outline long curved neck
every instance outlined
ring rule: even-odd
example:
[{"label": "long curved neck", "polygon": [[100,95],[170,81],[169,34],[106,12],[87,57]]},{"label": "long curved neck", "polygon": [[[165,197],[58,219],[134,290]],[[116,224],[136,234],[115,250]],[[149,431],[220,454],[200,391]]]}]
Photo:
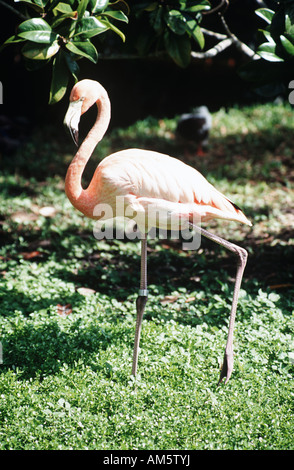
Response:
[{"label": "long curved neck", "polygon": [[70,165],[67,172],[65,182],[65,191],[67,196],[75,208],[76,208],[85,214],[91,217],[93,214],[93,208],[98,202],[98,194],[97,197],[97,201],[93,201],[93,194],[89,195],[86,188],[85,190],[82,186],[82,176],[87,163],[91,156],[96,146],[102,139],[108,127],[110,119],[110,102],[106,91],[103,89],[102,93],[96,104],[97,104],[98,112],[96,122],[82,143]]}]

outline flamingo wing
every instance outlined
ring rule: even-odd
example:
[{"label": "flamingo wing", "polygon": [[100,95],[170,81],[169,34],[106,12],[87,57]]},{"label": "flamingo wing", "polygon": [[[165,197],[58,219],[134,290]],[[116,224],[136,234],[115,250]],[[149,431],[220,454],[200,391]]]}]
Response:
[{"label": "flamingo wing", "polygon": [[176,212],[181,213],[197,213],[204,221],[214,218],[225,218],[231,220],[236,220],[246,224],[251,224],[240,209],[225,196],[214,188],[197,170],[177,159],[157,152],[135,149],[128,149],[113,154],[103,160],[97,168],[103,188],[100,187],[105,195],[104,200],[108,199],[110,194],[132,198],[136,198],[137,202],[144,204],[156,203]]}]

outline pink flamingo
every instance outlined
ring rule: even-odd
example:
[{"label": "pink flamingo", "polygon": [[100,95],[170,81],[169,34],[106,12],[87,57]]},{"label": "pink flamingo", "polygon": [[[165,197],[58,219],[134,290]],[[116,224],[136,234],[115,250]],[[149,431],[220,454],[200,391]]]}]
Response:
[{"label": "pink flamingo", "polygon": [[177,216],[178,224],[188,224],[201,235],[221,245],[235,254],[237,258],[237,269],[229,325],[227,341],[222,368],[220,373],[219,384],[225,376],[225,384],[229,379],[233,369],[233,332],[239,292],[247,259],[247,251],[236,245],[209,232],[193,222],[197,218],[204,222],[214,218],[218,218],[236,221],[252,226],[250,222],[239,208],[210,184],[197,170],[172,157],[152,151],[135,149],[134,148],[117,152],[103,159],[98,166],[87,189],[82,188],[81,180],[84,169],[96,146],[102,139],[108,127],[110,119],[110,102],[107,92],[97,81],[83,80],[75,84],[70,95],[70,103],[64,122],[69,127],[74,141],[78,146],[78,127],[81,116],[96,102],[98,110],[96,122],[80,146],[67,171],[65,183],[65,191],[73,206],[87,216],[93,219],[103,217],[94,210],[101,205],[111,208],[111,217],[116,217],[116,197],[123,197],[125,210],[140,216],[138,225],[141,233],[141,274],[139,294],[136,303],[137,315],[132,370],[132,374],[136,376],[142,320],[148,296],[147,283],[147,234],[150,227],[150,216],[155,210],[166,214],[166,221],[171,214]]}]

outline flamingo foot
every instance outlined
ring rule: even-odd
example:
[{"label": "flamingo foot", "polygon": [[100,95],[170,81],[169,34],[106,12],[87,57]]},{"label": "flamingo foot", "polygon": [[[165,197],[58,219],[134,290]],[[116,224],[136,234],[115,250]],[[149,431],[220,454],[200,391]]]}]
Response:
[{"label": "flamingo foot", "polygon": [[225,376],[226,378],[225,383],[226,385],[229,380],[233,370],[233,353],[231,352],[225,352],[224,357],[224,359],[221,371],[220,376],[218,383],[218,386],[222,381]]}]

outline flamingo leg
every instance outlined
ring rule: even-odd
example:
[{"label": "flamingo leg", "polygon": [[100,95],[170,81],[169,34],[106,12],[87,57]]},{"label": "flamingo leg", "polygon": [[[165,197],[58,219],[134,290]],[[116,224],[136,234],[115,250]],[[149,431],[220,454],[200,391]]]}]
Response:
[{"label": "flamingo leg", "polygon": [[230,317],[229,325],[226,348],[225,349],[224,359],[218,384],[220,384],[224,377],[226,377],[225,383],[227,383],[231,375],[233,368],[233,335],[236,313],[239,293],[243,276],[243,274],[246,264],[248,254],[246,250],[216,235],[211,233],[196,225],[191,224],[195,230],[202,235],[224,247],[237,255],[237,267],[234,290],[232,303]]},{"label": "flamingo leg", "polygon": [[139,345],[142,325],[142,321],[145,308],[147,301],[148,296],[147,283],[147,238],[145,234],[141,241],[141,271],[140,288],[136,303],[137,314],[135,336],[133,358],[132,371],[132,375],[136,376],[137,370],[139,349]]}]

